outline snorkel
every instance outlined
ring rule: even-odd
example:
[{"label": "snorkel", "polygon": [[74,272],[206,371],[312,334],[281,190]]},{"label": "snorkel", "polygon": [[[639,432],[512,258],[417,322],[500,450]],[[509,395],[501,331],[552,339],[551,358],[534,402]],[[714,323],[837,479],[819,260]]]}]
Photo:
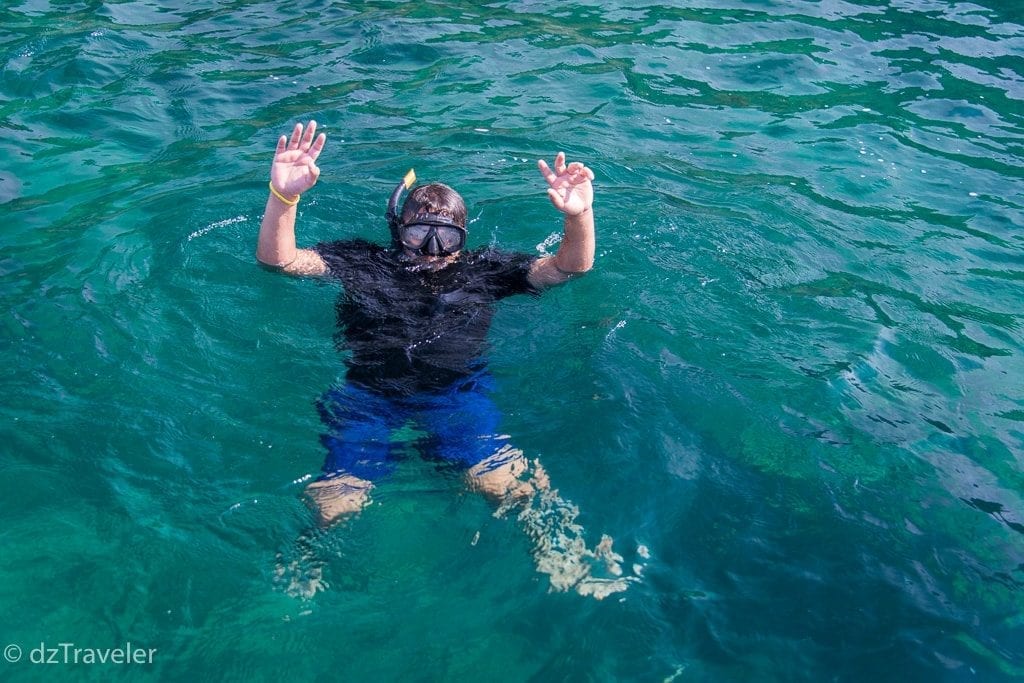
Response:
[{"label": "snorkel", "polygon": [[[438,213],[416,213],[415,217],[406,222],[402,220],[399,208],[399,203],[403,191],[410,189],[416,181],[415,171],[410,169],[391,194],[385,216],[391,233],[393,248],[431,257],[449,256],[459,251],[464,247],[467,233],[465,227],[454,222],[449,216]],[[423,188],[441,187],[450,192],[451,188],[433,183]],[[411,205],[413,209],[426,207],[418,201]],[[403,206],[403,210],[410,207]]]},{"label": "snorkel", "polygon": [[385,216],[391,233],[392,241],[392,246],[397,249],[401,249],[402,245],[400,235],[401,222],[398,210],[398,204],[403,191],[410,189],[416,181],[416,176],[414,170],[410,169],[394,189],[389,200]]}]

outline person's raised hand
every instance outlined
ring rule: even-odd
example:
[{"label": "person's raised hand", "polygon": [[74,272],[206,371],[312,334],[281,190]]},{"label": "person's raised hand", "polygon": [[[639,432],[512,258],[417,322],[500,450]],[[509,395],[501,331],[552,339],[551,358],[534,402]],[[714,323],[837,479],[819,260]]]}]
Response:
[{"label": "person's raised hand", "polygon": [[290,140],[284,134],[279,138],[271,170],[271,182],[276,190],[287,197],[297,196],[313,187],[320,174],[320,169],[315,163],[325,145],[326,135],[322,133],[314,139],[317,123],[311,120],[303,133],[303,126],[300,122],[295,125]]},{"label": "person's raised hand", "polygon": [[543,160],[538,161],[539,170],[549,185],[547,193],[554,207],[568,216],[577,216],[583,214],[593,206],[593,187],[591,182],[594,178],[594,172],[579,161],[566,165],[564,152],[559,152],[554,161],[554,170]]}]

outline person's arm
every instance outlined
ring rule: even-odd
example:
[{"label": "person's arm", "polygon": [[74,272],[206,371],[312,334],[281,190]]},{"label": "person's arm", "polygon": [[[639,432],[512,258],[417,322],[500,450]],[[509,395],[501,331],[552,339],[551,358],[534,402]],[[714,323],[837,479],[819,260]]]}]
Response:
[{"label": "person's arm", "polygon": [[291,275],[321,276],[328,272],[327,266],[319,254],[312,250],[298,248],[295,239],[295,223],[300,195],[314,186],[321,172],[315,163],[325,144],[326,136],[322,133],[314,139],[316,122],[311,120],[303,135],[303,124],[296,124],[290,139],[283,135],[279,138],[271,171],[267,202],[259,234],[256,255],[257,261]]},{"label": "person's arm", "polygon": [[537,165],[549,186],[547,193],[554,207],[564,214],[564,236],[555,255],[539,259],[534,262],[528,275],[529,283],[538,289],[563,283],[573,276],[590,270],[594,262],[595,244],[595,227],[593,213],[593,187],[591,182],[594,178],[593,171],[578,161],[566,165],[564,153],[559,152],[555,159],[553,172],[545,161],[540,160]]}]

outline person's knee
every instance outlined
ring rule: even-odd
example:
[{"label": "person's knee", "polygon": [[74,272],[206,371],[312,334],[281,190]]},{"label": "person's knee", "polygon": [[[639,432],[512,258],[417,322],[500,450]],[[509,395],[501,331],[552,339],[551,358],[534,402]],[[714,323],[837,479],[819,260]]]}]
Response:
[{"label": "person's knee", "polygon": [[332,524],[345,515],[357,512],[368,504],[372,482],[347,474],[342,474],[328,478],[312,482],[305,488],[306,496],[318,514],[320,523],[325,526]]},{"label": "person's knee", "polygon": [[522,475],[527,471],[527,462],[521,451],[508,447],[469,469],[467,476],[470,487],[496,500],[504,500],[510,497],[520,497],[530,495],[534,489],[530,484],[522,479]]},{"label": "person's knee", "polygon": [[470,475],[470,484],[473,489],[482,493],[490,498],[502,499],[511,492],[516,490],[524,483],[500,470],[495,470],[486,473]]}]

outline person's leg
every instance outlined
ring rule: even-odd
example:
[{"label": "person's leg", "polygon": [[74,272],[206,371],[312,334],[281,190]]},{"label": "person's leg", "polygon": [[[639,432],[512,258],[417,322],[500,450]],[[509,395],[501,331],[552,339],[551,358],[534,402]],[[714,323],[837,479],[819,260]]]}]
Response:
[{"label": "person's leg", "polygon": [[327,588],[322,576],[325,563],[320,546],[326,528],[344,516],[361,510],[368,502],[373,480],[387,474],[395,466],[390,460],[389,442],[393,413],[385,399],[351,384],[327,391],[316,403],[324,428],[320,439],[327,451],[321,476],[307,486],[304,493],[317,515],[318,524],[304,530],[290,547],[278,554],[274,580],[290,595],[306,599]]},{"label": "person's leg", "polygon": [[538,460],[528,461],[523,452],[510,444],[507,435],[499,433],[500,413],[489,396],[494,381],[486,374],[456,386],[449,391],[423,402],[416,416],[430,435],[428,454],[464,466],[470,488],[480,491],[497,504],[496,516],[503,516],[514,511],[516,519],[531,542],[533,557],[539,572],[548,575],[553,590],[563,591],[570,590],[600,599],[625,589],[638,577],[623,577],[621,565],[623,558],[613,551],[611,538],[605,534],[592,550],[586,545],[584,528],[577,522],[579,508],[552,488],[546,472]]},{"label": "person's leg", "polygon": [[459,383],[447,391],[417,398],[414,419],[429,436],[422,442],[425,447],[425,455],[461,466],[466,472],[467,483],[471,489],[479,491],[499,503],[511,494],[521,491],[526,484],[518,478],[527,470],[527,463],[521,451],[510,444],[507,435],[499,433],[500,413],[490,397],[494,381],[485,372]]},{"label": "person's leg", "polygon": [[321,434],[321,441],[327,450],[321,476],[307,486],[306,493],[315,506],[322,524],[329,525],[345,514],[358,511],[368,503],[372,481],[390,473],[395,466],[391,457],[390,432],[402,420],[388,399],[347,383],[344,387],[330,390],[316,404],[326,431]]},{"label": "person's leg", "polygon": [[324,526],[329,526],[346,514],[359,511],[369,503],[369,492],[372,487],[372,482],[342,473],[337,473],[327,478],[319,478],[308,484],[305,491],[318,516],[319,523]]}]

